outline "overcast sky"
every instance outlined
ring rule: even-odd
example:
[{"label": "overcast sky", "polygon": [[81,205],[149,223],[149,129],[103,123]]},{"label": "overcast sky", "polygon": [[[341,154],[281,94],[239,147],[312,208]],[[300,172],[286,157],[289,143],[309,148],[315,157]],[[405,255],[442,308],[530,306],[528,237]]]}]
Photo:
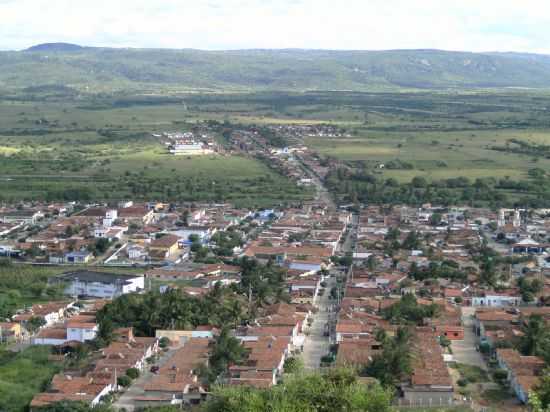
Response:
[{"label": "overcast sky", "polygon": [[279,48],[362,49],[371,50],[406,48],[433,48],[453,50],[488,51],[517,51],[550,53],[550,0],[544,0],[0,0],[0,49],[23,49],[35,44],[47,42],[67,42],[93,46],[185,48],[212,49]]}]

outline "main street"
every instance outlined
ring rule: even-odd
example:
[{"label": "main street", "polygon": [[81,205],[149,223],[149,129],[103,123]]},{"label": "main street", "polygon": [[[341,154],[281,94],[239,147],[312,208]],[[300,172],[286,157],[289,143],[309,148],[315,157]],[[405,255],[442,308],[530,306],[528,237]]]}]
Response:
[{"label": "main street", "polygon": [[330,346],[329,335],[325,336],[325,325],[329,324],[329,319],[331,315],[330,309],[333,301],[329,299],[331,288],[336,286],[336,279],[331,277],[327,279],[327,286],[324,294],[318,298],[318,312],[313,315],[314,322],[309,329],[309,333],[306,337],[304,343],[303,359],[305,368],[309,370],[320,368],[321,358],[329,353]]}]

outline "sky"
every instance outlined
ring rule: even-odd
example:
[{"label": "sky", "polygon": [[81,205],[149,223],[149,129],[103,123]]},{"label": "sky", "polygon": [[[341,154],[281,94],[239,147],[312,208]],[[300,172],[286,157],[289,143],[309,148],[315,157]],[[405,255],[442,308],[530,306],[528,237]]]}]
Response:
[{"label": "sky", "polygon": [[432,48],[450,50],[479,51],[510,51],[544,53],[550,54],[550,0],[544,0],[0,0],[0,50],[16,50],[47,42],[67,42],[90,46],[154,48],[190,48],[214,50],[259,48],[290,48],[368,50]]}]

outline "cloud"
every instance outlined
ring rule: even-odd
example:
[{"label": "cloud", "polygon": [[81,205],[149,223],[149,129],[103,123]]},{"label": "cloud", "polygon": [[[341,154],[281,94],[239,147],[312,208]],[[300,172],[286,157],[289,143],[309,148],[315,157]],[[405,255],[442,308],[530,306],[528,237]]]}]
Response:
[{"label": "cloud", "polygon": [[424,48],[482,51],[517,51],[550,53],[550,3],[545,0],[460,0],[288,0],[0,0],[0,49],[18,49],[42,42],[63,41],[95,46],[192,48],[209,49],[276,48],[369,49]]}]

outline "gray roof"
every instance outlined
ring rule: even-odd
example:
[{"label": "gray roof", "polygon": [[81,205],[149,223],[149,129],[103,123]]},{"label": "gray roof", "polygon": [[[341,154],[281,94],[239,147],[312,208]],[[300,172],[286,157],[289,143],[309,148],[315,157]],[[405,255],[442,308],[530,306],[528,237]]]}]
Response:
[{"label": "gray roof", "polygon": [[119,283],[124,284],[128,284],[131,279],[139,278],[145,276],[142,274],[137,274],[133,275],[121,274],[102,272],[97,272],[85,270],[78,270],[80,271],[67,272],[58,276],[57,275],[57,279],[64,281],[73,281],[77,279],[84,282],[94,282],[108,284],[114,284]]}]

